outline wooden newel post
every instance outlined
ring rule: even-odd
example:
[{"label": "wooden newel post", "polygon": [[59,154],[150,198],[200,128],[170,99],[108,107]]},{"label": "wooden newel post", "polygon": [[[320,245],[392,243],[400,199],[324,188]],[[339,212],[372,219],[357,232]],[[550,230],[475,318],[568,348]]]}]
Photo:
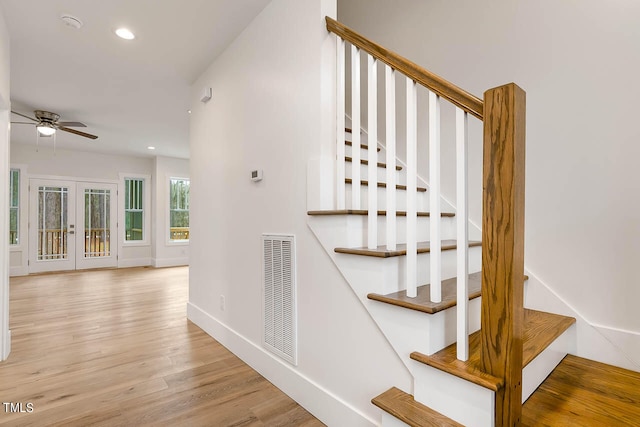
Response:
[{"label": "wooden newel post", "polygon": [[496,395],[495,426],[515,426],[520,424],[522,405],[523,321],[524,234],[525,166],[525,92],[514,83],[485,91],[484,98],[482,258],[481,360],[484,371],[504,380],[504,386]]}]

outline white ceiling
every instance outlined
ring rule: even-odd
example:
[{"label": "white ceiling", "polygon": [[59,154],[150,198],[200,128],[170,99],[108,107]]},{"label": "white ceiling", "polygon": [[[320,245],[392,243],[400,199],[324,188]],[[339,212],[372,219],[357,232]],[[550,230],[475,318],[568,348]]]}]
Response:
[{"label": "white ceiling", "polygon": [[[0,5],[11,37],[11,93],[12,109],[33,116],[33,110],[38,109],[59,113],[62,121],[81,121],[88,127],[76,129],[100,136],[96,141],[59,131],[56,135],[56,147],[61,148],[141,156],[189,157],[188,143],[190,86],[203,71],[267,4],[270,0],[0,0]],[[14,124],[11,130],[11,144],[36,144],[36,132],[33,126]],[[74,15],[85,24],[80,30],[65,25],[59,17],[64,14]],[[125,25],[137,35],[134,41],[123,40],[114,35],[114,30]],[[51,138],[41,138],[40,143],[51,143]],[[13,114],[11,120],[28,121]],[[146,146],[156,146],[156,151],[149,151]]]}]

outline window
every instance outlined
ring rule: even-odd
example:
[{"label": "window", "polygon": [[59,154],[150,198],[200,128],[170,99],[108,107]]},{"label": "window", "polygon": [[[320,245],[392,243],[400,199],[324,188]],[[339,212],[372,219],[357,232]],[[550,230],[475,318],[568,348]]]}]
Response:
[{"label": "window", "polygon": [[9,245],[17,245],[19,242],[19,212],[20,190],[20,169],[10,169],[10,185],[9,189],[10,195],[10,211],[9,216],[10,220],[9,235]]},{"label": "window", "polygon": [[189,190],[190,182],[188,179],[176,178],[170,178],[170,191],[169,195],[170,205],[170,225],[169,236],[170,240],[189,240]]},{"label": "window", "polygon": [[140,241],[144,240],[144,206],[143,201],[144,183],[144,179],[125,178],[125,241]]}]

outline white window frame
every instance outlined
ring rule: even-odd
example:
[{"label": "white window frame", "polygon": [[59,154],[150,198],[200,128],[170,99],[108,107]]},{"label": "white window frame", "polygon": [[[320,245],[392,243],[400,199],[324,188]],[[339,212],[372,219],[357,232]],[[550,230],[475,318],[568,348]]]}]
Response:
[{"label": "white window frame", "polygon": [[[190,187],[190,178],[182,176],[172,176],[174,175],[168,177],[167,184],[166,189],[167,187],[167,215],[165,232],[166,240],[168,245],[189,245],[189,239],[170,239],[171,221],[171,180],[180,180],[189,181],[189,189]],[[190,196],[189,198],[189,219],[190,217]]]},{"label": "white window frame", "polygon": [[[118,191],[118,203],[121,207],[118,214],[119,230],[120,239],[123,247],[149,246],[151,233],[150,227],[151,221],[151,198],[152,184],[150,175],[131,173],[119,173],[120,187]],[[138,180],[143,180],[143,197],[142,201],[143,205],[143,240],[126,240],[125,213],[125,187],[127,179]]]},{"label": "white window frame", "polygon": [[[9,247],[20,247],[22,241],[21,224],[22,223],[21,218],[22,208],[21,191],[23,183],[22,182],[23,178],[21,168],[10,167],[9,186],[9,222],[11,217],[11,211],[16,208],[17,212],[17,230],[16,228],[17,238],[16,243],[9,243]],[[13,176],[14,172],[17,172],[18,176],[17,201],[17,205],[13,207]],[[11,231],[9,228],[9,234]]]}]

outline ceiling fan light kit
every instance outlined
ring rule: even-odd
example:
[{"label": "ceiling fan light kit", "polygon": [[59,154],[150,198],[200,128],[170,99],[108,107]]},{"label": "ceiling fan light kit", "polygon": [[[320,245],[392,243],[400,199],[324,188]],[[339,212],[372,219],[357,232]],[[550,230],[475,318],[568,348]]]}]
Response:
[{"label": "ceiling fan light kit", "polygon": [[59,130],[92,139],[97,139],[97,136],[84,132],[69,128],[72,127],[86,127],[85,124],[78,122],[71,122],[59,121],[60,115],[48,111],[40,110],[35,110],[34,112],[35,118],[26,115],[15,111],[10,111],[14,114],[30,120],[35,123],[15,122],[10,122],[17,124],[33,124],[36,128],[38,136],[50,136],[55,135],[57,130]]},{"label": "ceiling fan light kit", "polygon": [[52,124],[46,123],[41,123],[36,126],[37,131],[42,135],[45,136],[49,136],[53,135],[56,131]]}]

